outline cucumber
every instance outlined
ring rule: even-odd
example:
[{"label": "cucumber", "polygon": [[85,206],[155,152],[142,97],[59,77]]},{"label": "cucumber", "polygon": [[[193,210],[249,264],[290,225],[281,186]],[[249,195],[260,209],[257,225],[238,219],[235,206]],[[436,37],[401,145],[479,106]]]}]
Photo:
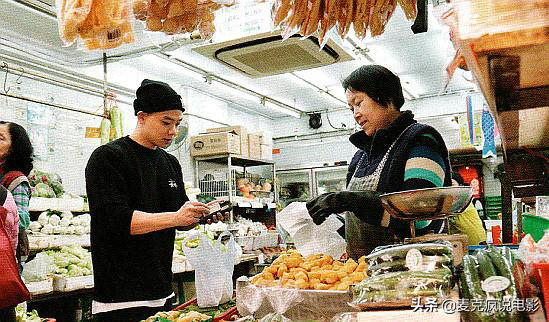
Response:
[{"label": "cucumber", "polygon": [[112,106],[110,110],[111,131],[112,136],[111,134],[113,140],[117,139],[121,137],[122,137],[121,120],[121,113],[118,107],[116,106]]},{"label": "cucumber", "polygon": [[422,255],[427,256],[446,256],[453,259],[453,254],[452,247],[449,245],[430,243],[428,244],[412,244],[386,248],[371,254],[366,257],[368,261],[369,266],[374,266],[386,262],[393,262],[397,260],[401,259],[405,260],[408,253],[411,249],[416,249],[420,251]]},{"label": "cucumber", "polygon": [[459,275],[459,281],[461,293],[461,298],[467,299],[471,299],[471,295],[468,289],[465,273],[462,270]]},{"label": "cucumber", "polygon": [[495,267],[497,271],[499,276],[503,276],[510,280],[511,284],[504,292],[504,296],[511,298],[516,298],[517,296],[515,284],[511,269],[511,265],[507,260],[501,253],[496,250],[492,250],[487,252],[488,255]]},{"label": "cucumber", "polygon": [[[374,276],[388,272],[408,271],[409,270],[406,264],[406,259],[398,259],[393,261],[383,262],[375,265],[368,268],[368,276]],[[434,269],[447,268],[452,266],[452,260],[450,256],[446,255],[435,255],[433,256],[423,256],[423,265],[427,267],[431,270]]]},{"label": "cucumber", "polygon": [[[512,272],[511,266],[509,259],[511,259],[511,254],[509,248],[504,248],[501,253],[498,249],[491,249],[487,252],[499,275],[508,278],[511,282],[509,287],[503,291],[503,298],[513,299],[518,297],[514,276]],[[521,321],[521,313],[514,310],[511,313],[505,312],[504,316],[510,321]],[[508,257],[505,256],[506,252]],[[508,253],[505,251],[509,251]]]},{"label": "cucumber", "polygon": [[[370,292],[365,290],[355,293],[353,303],[357,304],[370,303],[399,300],[408,299],[414,298],[419,296],[426,297],[436,297],[441,295],[441,292],[446,292],[449,290],[433,289],[427,289],[423,290],[396,290],[376,291]],[[444,296],[447,293],[443,293]]]},{"label": "cucumber", "polygon": [[101,123],[100,129],[101,135],[101,145],[103,145],[109,142],[110,140],[110,133],[111,127],[109,119],[105,118],[102,118]]},{"label": "cucumber", "polygon": [[[486,251],[481,250],[481,251],[476,252],[476,257],[479,267],[480,274],[481,276],[481,280],[484,281],[490,277],[494,276],[498,276],[495,268],[491,260]],[[492,296],[497,299],[503,298],[501,292],[493,292]]]},{"label": "cucumber", "polygon": [[471,255],[465,255],[463,259],[464,271],[466,282],[467,288],[472,299],[482,299],[486,298],[486,293],[482,290],[480,277],[478,271],[477,262],[475,257]]}]

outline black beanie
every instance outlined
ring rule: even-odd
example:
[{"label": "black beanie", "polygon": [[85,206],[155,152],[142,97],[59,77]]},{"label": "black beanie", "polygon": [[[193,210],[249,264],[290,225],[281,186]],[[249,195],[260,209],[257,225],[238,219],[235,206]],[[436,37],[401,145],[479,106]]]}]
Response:
[{"label": "black beanie", "polygon": [[185,111],[181,100],[181,96],[176,93],[169,85],[163,82],[146,79],[144,79],[136,92],[136,98],[134,101],[134,106],[135,116],[140,111],[151,113],[172,110],[179,109],[177,110]]}]

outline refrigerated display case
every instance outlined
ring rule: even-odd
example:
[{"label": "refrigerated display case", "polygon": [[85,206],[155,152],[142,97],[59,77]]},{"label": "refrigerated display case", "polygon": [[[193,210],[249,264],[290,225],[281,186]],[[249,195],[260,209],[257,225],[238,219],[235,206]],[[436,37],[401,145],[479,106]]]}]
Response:
[{"label": "refrigerated display case", "polygon": [[336,167],[331,167],[319,168],[313,169],[314,187],[314,197],[318,196],[324,193],[342,191],[346,189],[346,184],[347,166],[340,166]]},{"label": "refrigerated display case", "polygon": [[285,207],[292,202],[297,201],[306,201],[327,192],[345,191],[346,183],[347,166],[334,166],[332,167],[325,167],[300,169],[282,170],[277,171],[277,176],[280,188],[279,197],[282,207]]},{"label": "refrigerated display case", "polygon": [[292,202],[299,201],[305,202],[306,201],[313,197],[313,181],[311,169],[303,169],[301,170],[291,170],[281,171],[277,173],[277,177],[280,189],[279,194],[279,200],[282,206],[285,207]]}]

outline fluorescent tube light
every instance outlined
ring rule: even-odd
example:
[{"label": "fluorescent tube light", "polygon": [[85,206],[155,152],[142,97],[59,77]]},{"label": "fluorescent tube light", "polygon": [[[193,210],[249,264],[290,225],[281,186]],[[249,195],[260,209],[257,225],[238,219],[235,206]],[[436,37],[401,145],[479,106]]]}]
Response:
[{"label": "fluorescent tube light", "polygon": [[272,109],[285,114],[291,116],[298,118],[302,117],[300,116],[302,115],[298,112],[279,105],[270,101],[263,99],[263,104],[264,106]]},{"label": "fluorescent tube light", "polygon": [[239,96],[237,97],[241,98],[245,100],[257,102],[258,96],[252,94],[240,89],[231,86],[219,81],[215,79],[212,79],[213,83],[217,86],[221,87],[225,90],[229,92],[230,95]]}]

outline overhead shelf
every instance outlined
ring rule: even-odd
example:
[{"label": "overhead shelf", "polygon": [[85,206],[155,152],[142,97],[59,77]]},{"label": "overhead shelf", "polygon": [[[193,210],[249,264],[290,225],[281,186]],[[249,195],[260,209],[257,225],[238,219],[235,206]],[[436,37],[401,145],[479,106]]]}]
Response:
[{"label": "overhead shelf", "polygon": [[195,161],[205,161],[222,164],[227,164],[229,157],[231,160],[231,165],[236,166],[247,167],[252,166],[273,165],[275,161],[266,160],[244,157],[240,155],[232,154],[222,154],[224,155],[219,155],[204,157],[194,157]]},{"label": "overhead shelf", "polygon": [[456,11],[458,42],[468,66],[475,76],[500,129],[504,150],[507,151],[524,147],[537,148],[549,147],[549,5],[547,1],[539,0],[486,0],[480,1],[458,0],[453,3]]}]

